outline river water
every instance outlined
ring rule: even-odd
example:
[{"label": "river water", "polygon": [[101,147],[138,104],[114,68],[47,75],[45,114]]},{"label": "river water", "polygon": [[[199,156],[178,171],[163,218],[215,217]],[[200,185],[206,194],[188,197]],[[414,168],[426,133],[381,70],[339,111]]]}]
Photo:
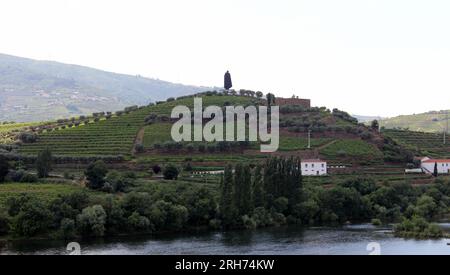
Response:
[{"label": "river water", "polygon": [[[285,255],[353,255],[357,254],[368,255],[372,252],[378,252],[383,255],[392,254],[450,254],[450,239],[430,240],[420,240],[397,238],[392,235],[391,227],[376,227],[366,224],[337,227],[321,227],[304,229],[300,227],[293,226],[278,228],[261,229],[249,231],[215,232],[199,232],[187,234],[166,235],[162,237],[146,236],[133,236],[92,241],[80,241],[81,254],[140,254],[149,255],[172,254],[232,254]],[[29,240],[25,241],[0,242],[0,254],[69,254],[66,242],[58,241]],[[439,225],[450,232],[450,223],[443,223]]]}]

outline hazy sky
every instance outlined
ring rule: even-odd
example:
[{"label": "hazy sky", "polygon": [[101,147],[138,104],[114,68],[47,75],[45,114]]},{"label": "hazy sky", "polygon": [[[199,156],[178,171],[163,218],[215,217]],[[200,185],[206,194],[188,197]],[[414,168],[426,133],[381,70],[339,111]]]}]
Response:
[{"label": "hazy sky", "polygon": [[78,0],[0,0],[0,53],[78,64],[121,73],[135,74],[188,84],[214,86],[223,86],[223,73],[229,68],[236,89],[243,88],[289,96],[293,94],[312,99],[313,105],[335,107],[357,114],[390,116],[450,108],[450,1],[378,0],[311,0],[307,1],[293,0],[126,0],[118,1]]}]

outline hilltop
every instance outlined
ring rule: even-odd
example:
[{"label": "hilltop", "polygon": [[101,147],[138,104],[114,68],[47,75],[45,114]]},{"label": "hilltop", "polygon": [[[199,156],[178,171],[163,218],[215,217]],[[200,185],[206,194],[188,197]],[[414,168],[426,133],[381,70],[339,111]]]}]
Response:
[{"label": "hilltop", "polygon": [[404,129],[408,129],[412,131],[425,132],[443,132],[446,126],[446,120],[445,111],[430,111],[430,112],[418,114],[407,115],[403,115],[395,117],[383,119],[380,122],[380,126],[384,127],[388,129],[400,128]]},{"label": "hilltop", "polygon": [[131,105],[143,105],[156,101],[193,93],[206,88],[176,84],[164,81],[137,76],[113,73],[82,66],[66,64],[50,61],[41,61],[13,56],[0,54],[0,121],[14,121],[18,122],[41,121],[74,116],[84,115],[102,111],[115,111]]}]

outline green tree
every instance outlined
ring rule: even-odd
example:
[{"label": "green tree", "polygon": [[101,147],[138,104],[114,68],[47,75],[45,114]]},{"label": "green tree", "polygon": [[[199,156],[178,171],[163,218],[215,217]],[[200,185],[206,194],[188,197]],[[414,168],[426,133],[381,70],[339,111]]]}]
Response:
[{"label": "green tree", "polygon": [[51,151],[47,146],[43,151],[39,152],[36,161],[36,168],[38,173],[38,177],[42,178],[44,177],[48,177],[49,174],[52,169],[52,153]]},{"label": "green tree", "polygon": [[173,165],[170,165],[166,166],[163,172],[164,179],[169,180],[176,180],[178,177],[179,172],[178,168]]},{"label": "green tree", "polygon": [[253,209],[252,194],[252,182],[251,169],[248,165],[244,165],[246,166],[243,166],[243,173],[242,177],[241,190],[242,194],[240,204],[239,202],[239,207],[241,210],[241,214],[244,215],[250,215]]},{"label": "green tree", "polygon": [[236,210],[234,202],[233,193],[233,169],[231,165],[229,165],[225,168],[224,175],[221,180],[221,195],[219,207],[220,213],[223,223],[224,227],[231,227],[235,221],[235,216]]},{"label": "green tree", "polygon": [[0,155],[0,182],[3,182],[5,180],[5,176],[8,174],[10,166],[7,160],[4,156]]},{"label": "green tree", "polygon": [[[28,236],[26,237],[34,236],[40,233],[46,233],[50,226],[53,219],[53,215],[49,210],[47,205],[43,202],[34,197],[23,197],[15,206],[11,205],[10,206],[9,214],[13,216],[12,229],[14,233],[20,236]],[[11,207],[15,207],[15,210],[11,209]]]},{"label": "green tree", "polygon": [[373,120],[371,123],[371,128],[375,130],[378,130],[379,128],[379,124],[378,120]]},{"label": "green tree", "polygon": [[275,104],[275,95],[271,93],[269,93],[266,95],[267,103],[267,104],[269,107],[273,105],[271,104]]},{"label": "green tree", "polygon": [[104,185],[105,181],[105,177],[108,172],[108,170],[105,163],[101,160],[96,161],[89,164],[85,172],[84,172],[86,177],[88,181],[87,187],[95,190],[97,189],[101,189]]},{"label": "green tree", "polygon": [[437,177],[438,175],[438,169],[437,162],[435,162],[433,174],[434,177]]},{"label": "green tree", "polygon": [[265,195],[264,192],[264,188],[262,176],[262,169],[261,165],[258,165],[255,169],[254,173],[253,182],[253,200],[254,208],[261,207],[265,206],[264,205],[264,199]]},{"label": "green tree", "polygon": [[107,218],[106,213],[104,209],[101,205],[96,205],[83,209],[82,213],[77,216],[77,220],[78,226],[80,233],[84,236],[90,236],[99,237],[103,236],[105,232],[105,228],[106,218]]}]

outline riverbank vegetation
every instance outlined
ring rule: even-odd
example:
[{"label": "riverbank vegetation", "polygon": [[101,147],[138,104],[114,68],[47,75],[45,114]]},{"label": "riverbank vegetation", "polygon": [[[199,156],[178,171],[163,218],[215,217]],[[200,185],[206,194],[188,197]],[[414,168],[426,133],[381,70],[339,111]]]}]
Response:
[{"label": "riverbank vegetation", "polygon": [[[272,158],[260,165],[238,164],[234,166],[228,165],[219,182],[189,181],[171,176],[169,180],[148,180],[137,177],[134,173],[110,170],[100,161],[96,161],[85,169],[86,187],[75,184],[21,183],[10,183],[0,184],[0,233],[18,237],[29,237],[44,236],[54,238],[97,237],[121,234],[156,234],[166,232],[184,231],[193,227],[216,229],[248,229],[289,224],[312,225],[337,225],[349,222],[377,221],[375,224],[399,222],[395,229],[397,236],[423,238],[442,237],[443,233],[437,226],[428,223],[447,214],[450,203],[450,183],[439,179],[432,185],[416,187],[406,183],[378,185],[372,179],[360,177],[348,180],[331,187],[325,187],[305,182],[299,172],[299,158]],[[180,173],[181,167],[171,166],[159,168],[160,172]]]}]

